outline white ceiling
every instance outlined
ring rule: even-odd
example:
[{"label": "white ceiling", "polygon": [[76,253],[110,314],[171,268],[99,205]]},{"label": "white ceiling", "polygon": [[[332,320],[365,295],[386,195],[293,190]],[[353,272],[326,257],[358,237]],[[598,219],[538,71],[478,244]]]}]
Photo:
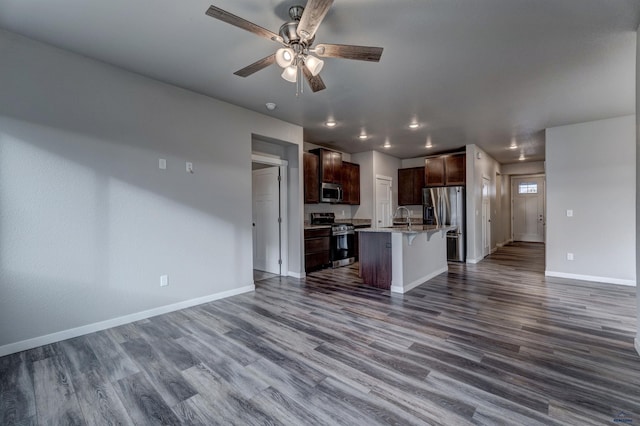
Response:
[{"label": "white ceiling", "polygon": [[[379,64],[326,57],[321,75],[328,89],[314,94],[309,90],[296,99],[295,85],[280,79],[277,64],[246,78],[236,77],[233,72],[276,51],[278,44],[204,15],[210,3],[275,32],[286,19],[288,7],[306,1],[246,0],[55,0],[0,0],[0,27],[105,62],[303,126],[306,141],[329,146],[349,152],[380,150],[403,159],[456,148],[473,142],[504,164],[517,161],[521,150],[530,162],[544,159],[544,128],[634,113],[635,105],[636,30],[640,16],[640,0],[336,0],[317,33],[315,42],[380,46],[385,49]],[[330,130],[322,123],[333,117],[339,124]],[[265,109],[265,102],[275,102],[278,106],[272,113]],[[364,142],[357,138],[363,128],[371,136]],[[429,134],[434,147],[429,151],[423,147]],[[412,131],[407,125],[415,118],[421,125]],[[508,150],[512,137],[521,148]],[[385,151],[382,146],[387,138],[393,146]]]}]

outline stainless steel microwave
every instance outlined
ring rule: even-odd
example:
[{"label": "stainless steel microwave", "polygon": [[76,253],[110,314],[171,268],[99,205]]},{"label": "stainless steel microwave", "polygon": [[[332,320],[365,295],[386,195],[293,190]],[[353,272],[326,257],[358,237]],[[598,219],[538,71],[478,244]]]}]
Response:
[{"label": "stainless steel microwave", "polygon": [[322,183],[321,186],[320,202],[338,203],[342,202],[343,198],[343,194],[342,185],[338,184],[326,183]]}]

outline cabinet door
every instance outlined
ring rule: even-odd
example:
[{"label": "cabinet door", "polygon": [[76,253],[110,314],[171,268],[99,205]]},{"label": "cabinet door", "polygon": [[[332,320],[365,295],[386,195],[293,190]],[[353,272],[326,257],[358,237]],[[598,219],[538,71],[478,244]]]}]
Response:
[{"label": "cabinet door", "polygon": [[304,203],[308,204],[319,203],[319,172],[318,168],[319,164],[319,159],[317,155],[307,153],[303,153],[304,179]]},{"label": "cabinet door", "polygon": [[466,167],[466,158],[465,154],[456,154],[454,155],[450,155],[445,157],[446,185],[465,185]]},{"label": "cabinet door", "polygon": [[346,162],[342,162],[342,176],[343,198],[343,204],[360,204],[360,188],[359,165],[357,164]]},{"label": "cabinet door", "polygon": [[445,164],[444,157],[435,157],[433,158],[427,158],[425,161],[425,186],[445,186]]},{"label": "cabinet door", "polygon": [[360,168],[359,164],[351,164],[351,174],[350,178],[351,184],[351,190],[350,203],[348,204],[359,205],[360,203]]},{"label": "cabinet door", "polygon": [[414,174],[413,169],[398,169],[398,206],[407,205],[412,205],[414,189]]},{"label": "cabinet door", "polygon": [[423,167],[413,168],[413,195],[412,199],[413,205],[422,205],[422,190],[425,186],[425,168]]},{"label": "cabinet door", "polygon": [[327,151],[330,158],[330,169],[329,173],[331,177],[329,178],[331,183],[341,183],[342,179],[342,167],[343,163],[341,154],[337,152]]}]

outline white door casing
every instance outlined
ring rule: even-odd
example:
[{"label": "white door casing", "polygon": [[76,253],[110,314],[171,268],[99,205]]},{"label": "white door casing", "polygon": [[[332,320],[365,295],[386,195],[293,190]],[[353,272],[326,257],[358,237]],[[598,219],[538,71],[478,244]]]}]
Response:
[{"label": "white door casing", "polygon": [[[544,176],[537,175],[535,176],[521,176],[512,178],[512,200],[513,222],[513,237],[514,241],[536,242],[545,242],[545,181]],[[520,189],[522,184],[522,192]]]},{"label": "white door casing", "polygon": [[392,225],[392,178],[384,176],[376,176],[375,193],[375,223],[377,227],[387,227]]},{"label": "white door casing", "polygon": [[490,197],[490,180],[483,176],[482,187],[482,247],[483,257],[488,256],[491,252],[491,220]]},{"label": "white door casing", "polygon": [[280,274],[280,232],[279,213],[280,209],[279,186],[279,167],[269,167],[252,171],[253,237],[254,269]]}]

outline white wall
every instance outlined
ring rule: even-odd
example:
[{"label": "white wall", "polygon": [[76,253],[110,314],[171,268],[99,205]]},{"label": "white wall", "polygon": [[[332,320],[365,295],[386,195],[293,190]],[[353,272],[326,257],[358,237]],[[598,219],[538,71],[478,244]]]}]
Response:
[{"label": "white wall", "polygon": [[[637,253],[640,253],[640,196],[637,194],[640,187],[640,167],[637,166],[640,164],[640,26],[637,30],[636,57],[636,142],[636,202],[635,206],[636,224],[636,277],[640,276],[640,263],[637,258]],[[637,323],[635,343],[636,350],[640,355],[640,291],[637,291]]]},{"label": "white wall", "polygon": [[[626,116],[546,129],[547,224],[546,275],[634,285],[636,276],[635,267],[635,200],[636,190],[635,175],[636,171],[635,156],[635,116]],[[567,261],[567,252],[574,253],[574,261]],[[566,217],[569,209],[573,210],[573,217]]]},{"label": "white wall", "polygon": [[[294,143],[301,156],[302,128],[134,74],[0,30],[0,214],[0,355],[57,340],[199,301],[252,290],[251,179],[251,138],[255,134]],[[302,187],[296,183],[291,198],[297,206],[289,219],[301,230],[302,210]],[[159,288],[159,276],[167,273],[170,286]],[[185,173],[185,160],[194,162],[195,174]],[[302,272],[301,255],[289,261]],[[158,170],[158,158],[167,159],[167,170]],[[302,237],[298,231],[297,253],[302,253]],[[301,180],[300,167],[295,172]]]},{"label": "white wall", "polygon": [[374,191],[374,184],[373,157],[374,151],[369,151],[360,153],[352,154],[352,161],[360,165],[360,205],[354,207],[353,219],[373,219],[374,205],[373,207]]},{"label": "white wall", "polygon": [[538,162],[522,162],[506,164],[501,165],[501,170],[502,174],[509,175],[514,175],[543,174],[545,171],[545,164],[542,160]]},{"label": "white wall", "polygon": [[482,184],[484,176],[489,179],[490,191],[490,207],[492,219],[491,228],[491,249],[495,248],[498,242],[496,235],[500,233],[502,214],[500,210],[501,204],[496,199],[496,182],[497,176],[500,171],[500,164],[480,148],[473,144],[466,146],[467,166],[466,174],[467,184],[466,188],[467,194],[466,198],[467,202],[467,262],[476,263],[483,259],[482,234]]}]

